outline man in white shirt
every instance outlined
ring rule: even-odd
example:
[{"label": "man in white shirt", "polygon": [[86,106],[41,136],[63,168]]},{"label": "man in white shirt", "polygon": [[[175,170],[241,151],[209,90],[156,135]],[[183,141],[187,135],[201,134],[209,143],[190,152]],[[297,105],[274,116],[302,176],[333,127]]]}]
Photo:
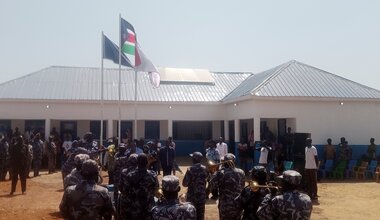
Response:
[{"label": "man in white shirt", "polygon": [[311,137],[306,139],[305,156],[305,180],[307,188],[307,192],[311,199],[313,200],[317,200],[317,176],[318,160],[318,156],[317,149],[313,146],[312,145],[312,141]]},{"label": "man in white shirt", "polygon": [[224,141],[223,137],[221,137],[220,136],[219,141],[216,145],[216,149],[219,151],[220,158],[224,158],[224,157],[228,152],[228,147],[226,143]]},{"label": "man in white shirt", "polygon": [[262,144],[261,148],[258,150],[260,150],[259,165],[264,166],[266,168],[267,168],[268,162],[268,156],[270,149],[269,145],[268,147],[267,145],[267,141],[263,141]]}]

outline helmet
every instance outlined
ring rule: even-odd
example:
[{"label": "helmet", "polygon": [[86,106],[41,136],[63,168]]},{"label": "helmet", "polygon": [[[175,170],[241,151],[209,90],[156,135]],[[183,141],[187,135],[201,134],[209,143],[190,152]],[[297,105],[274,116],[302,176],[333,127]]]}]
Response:
[{"label": "helmet", "polygon": [[85,161],[89,159],[90,159],[89,155],[85,154],[79,154],[75,156],[74,161],[75,166],[78,168],[82,167],[82,166],[84,162]]},{"label": "helmet", "polygon": [[228,161],[229,160],[233,162],[234,162],[236,157],[235,156],[235,155],[231,153],[227,153],[224,157],[224,161]]},{"label": "helmet", "polygon": [[193,152],[195,153],[190,154],[190,158],[191,157],[196,161],[200,162],[201,161],[203,157],[202,153],[198,152]]},{"label": "helmet", "polygon": [[298,185],[300,184],[302,179],[302,175],[298,172],[294,170],[286,170],[288,171],[284,171],[282,176],[280,176],[283,180],[284,181],[292,185]]}]

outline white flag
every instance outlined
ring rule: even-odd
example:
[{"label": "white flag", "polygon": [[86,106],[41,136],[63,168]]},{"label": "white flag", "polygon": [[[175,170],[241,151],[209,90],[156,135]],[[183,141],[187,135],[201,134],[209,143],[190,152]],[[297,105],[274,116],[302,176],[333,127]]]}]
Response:
[{"label": "white flag", "polygon": [[158,70],[154,64],[148,59],[142,51],[139,45],[139,44],[136,45],[135,64],[135,70],[137,71],[144,72],[148,72],[150,81],[153,86],[157,88],[160,84],[160,75]]}]

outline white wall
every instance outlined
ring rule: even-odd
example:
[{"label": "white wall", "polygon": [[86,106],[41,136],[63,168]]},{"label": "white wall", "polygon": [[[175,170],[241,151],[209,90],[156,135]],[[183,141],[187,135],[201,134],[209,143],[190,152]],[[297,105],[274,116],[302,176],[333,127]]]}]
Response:
[{"label": "white wall", "polygon": [[226,104],[227,118],[232,119],[237,117],[244,118],[250,117],[273,118],[295,118],[295,125],[289,124],[295,132],[301,132],[310,133],[314,144],[324,144],[328,137],[332,138],[334,143],[337,143],[342,136],[346,137],[349,144],[368,144],[370,136],[380,140],[380,102],[358,101],[344,101],[344,105],[340,105],[339,101],[292,101],[270,100],[258,99],[240,102],[236,107],[231,104]]},{"label": "white wall", "polygon": [[[0,100],[0,119],[45,119],[47,118],[59,120],[100,120],[101,116],[101,106],[97,103],[89,103],[49,102],[28,102],[24,101],[14,102]],[[137,119],[144,120],[166,120],[170,119],[174,120],[194,120],[195,117],[198,120],[221,120],[225,115],[225,109],[219,104],[173,104],[160,103],[156,104],[141,104],[137,105]],[[105,103],[103,109],[103,119],[109,119],[118,120],[118,107],[116,103]],[[134,120],[134,106],[131,102],[127,104],[121,104],[121,110],[122,120]],[[49,108],[45,107],[49,104]],[[168,107],[172,105],[172,109]],[[20,111],[15,111],[16,109]]]},{"label": "white wall", "polygon": [[[289,118],[289,124],[295,132],[302,132],[311,133],[314,144],[324,144],[329,136],[336,144],[341,136],[345,136],[350,144],[368,144],[370,136],[380,141],[380,101],[344,101],[344,105],[340,105],[340,101],[295,101],[258,98],[246,101],[241,101],[236,107],[232,104],[218,104],[214,103],[206,104],[171,104],[171,109],[167,103],[149,104],[138,104],[137,109],[137,116],[139,120],[161,120],[161,139],[167,139],[167,120],[195,120],[200,121],[204,120],[211,121],[260,118],[268,119],[273,118]],[[82,136],[89,129],[89,120],[100,120],[100,104],[94,103],[41,102],[24,101],[14,102],[1,100],[0,105],[0,119],[11,119],[13,124],[18,126],[22,132],[23,125],[20,120],[52,118],[52,126],[59,128],[55,120],[78,120],[78,135]],[[118,120],[117,104],[105,103],[104,108],[104,119]],[[122,120],[134,120],[134,108],[133,104],[122,105]],[[278,125],[273,122],[269,125],[275,129]],[[141,136],[142,129],[140,125],[138,136]],[[221,131],[214,125],[214,131]],[[48,103],[49,108],[45,108]],[[116,133],[116,127],[113,132]]]}]

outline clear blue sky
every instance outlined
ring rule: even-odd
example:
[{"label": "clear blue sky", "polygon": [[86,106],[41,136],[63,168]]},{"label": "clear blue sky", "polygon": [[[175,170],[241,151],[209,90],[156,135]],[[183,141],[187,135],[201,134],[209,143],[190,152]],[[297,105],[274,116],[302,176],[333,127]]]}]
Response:
[{"label": "clear blue sky", "polygon": [[[101,39],[101,31],[118,44],[118,14],[134,25],[140,45],[146,54],[157,66],[185,68],[205,68],[214,71],[248,71],[257,73],[294,59],[371,87],[380,89],[380,73],[379,69],[380,53],[380,1],[332,0],[317,0],[313,1],[297,0],[260,1],[202,0],[183,1],[173,0],[156,0],[112,1],[80,0],[51,1],[45,0],[24,1],[14,0],[10,1],[0,0],[0,83],[31,73],[52,65],[100,67]],[[109,61],[105,61],[105,67],[119,67]]]}]

